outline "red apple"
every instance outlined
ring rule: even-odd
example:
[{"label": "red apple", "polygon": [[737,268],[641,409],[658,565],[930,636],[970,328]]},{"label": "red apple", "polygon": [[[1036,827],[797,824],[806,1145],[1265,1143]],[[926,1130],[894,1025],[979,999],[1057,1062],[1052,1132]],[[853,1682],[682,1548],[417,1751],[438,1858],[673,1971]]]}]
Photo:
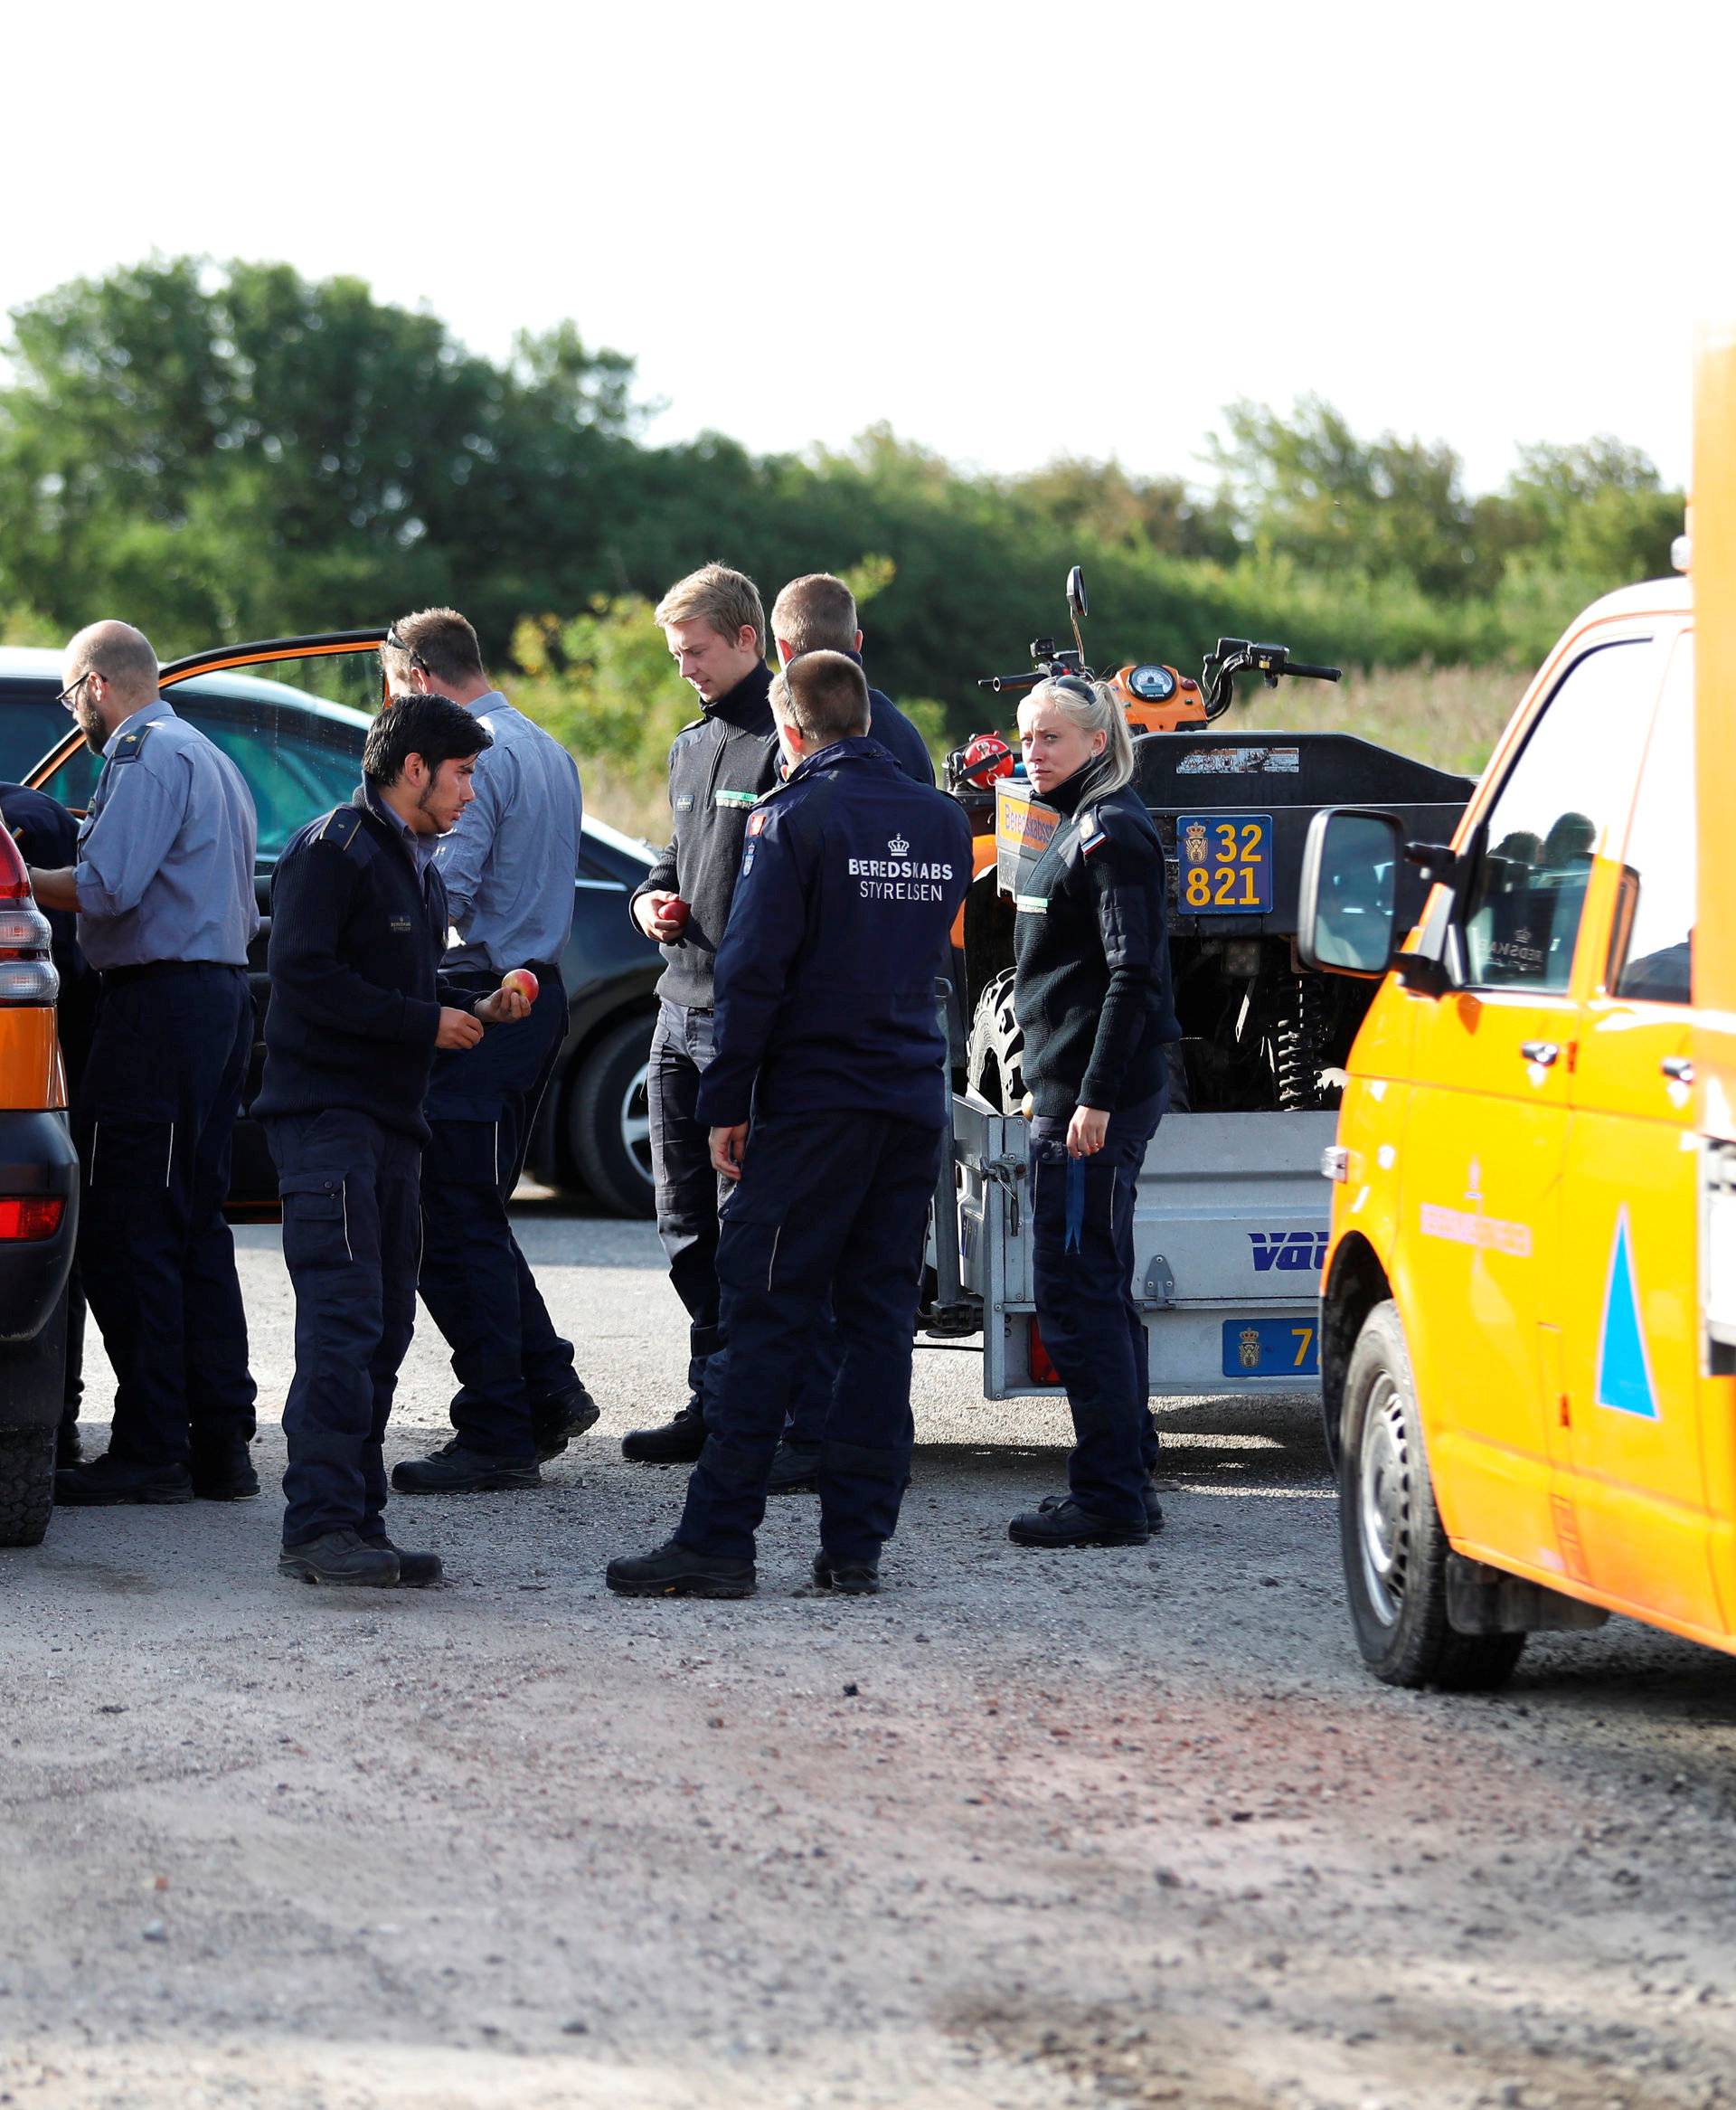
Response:
[{"label": "red apple", "polygon": [[535,974],[528,969],[522,968],[510,971],[503,977],[501,987],[503,991],[522,994],[527,1002],[533,1005],[539,994],[539,984]]},{"label": "red apple", "polygon": [[684,900],[676,898],[665,904],[663,912],[663,919],[680,927],[684,925],[690,914],[690,904]]}]

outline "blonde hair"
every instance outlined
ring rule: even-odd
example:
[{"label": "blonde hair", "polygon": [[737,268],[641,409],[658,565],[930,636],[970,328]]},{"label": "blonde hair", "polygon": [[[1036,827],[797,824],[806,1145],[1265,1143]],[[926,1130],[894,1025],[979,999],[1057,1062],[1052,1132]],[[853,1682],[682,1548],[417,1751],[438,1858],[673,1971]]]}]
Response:
[{"label": "blonde hair", "polygon": [[1134,774],[1132,740],[1125,713],[1106,684],[1076,676],[1049,677],[1027,693],[1024,703],[1051,705],[1088,734],[1103,732],[1108,741],[1102,754],[1086,766],[1099,773],[1093,783],[1097,795],[1104,795],[1128,784]]},{"label": "blonde hair", "polygon": [[733,646],[743,626],[752,627],[757,649],[763,654],[766,644],[766,619],[760,591],[750,577],[714,562],[685,576],[666,591],[655,610],[654,619],[658,627],[701,620]]}]

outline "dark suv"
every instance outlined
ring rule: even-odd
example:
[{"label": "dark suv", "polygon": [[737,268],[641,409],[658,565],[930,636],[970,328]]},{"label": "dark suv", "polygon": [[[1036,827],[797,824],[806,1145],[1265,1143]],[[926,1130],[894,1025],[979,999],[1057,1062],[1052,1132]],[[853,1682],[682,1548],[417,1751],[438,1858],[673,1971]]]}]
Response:
[{"label": "dark suv", "polygon": [[[624,1216],[653,1213],[646,1073],[660,957],[630,923],[626,901],[653,863],[649,847],[586,815],[572,933],[561,962],[571,1013],[571,1029],[533,1139],[527,1169],[552,1187],[588,1190],[603,1206]],[[231,756],[248,781],[258,811],[259,906],[269,913],[269,883],[274,862],[295,830],[316,813],[348,799],[360,779],[360,756],[372,706],[379,702],[378,629],[219,648],[165,667],[161,681],[175,709]],[[56,704],[60,661],[52,651],[0,648],[0,776],[41,787],[77,812],[86,808],[100,766]],[[275,1213],[276,1190],[270,1160],[251,1122],[238,1129],[231,1214],[241,1216]],[[263,931],[250,960],[260,1020],[266,998]],[[262,1051],[257,1045],[251,1090]]]}]

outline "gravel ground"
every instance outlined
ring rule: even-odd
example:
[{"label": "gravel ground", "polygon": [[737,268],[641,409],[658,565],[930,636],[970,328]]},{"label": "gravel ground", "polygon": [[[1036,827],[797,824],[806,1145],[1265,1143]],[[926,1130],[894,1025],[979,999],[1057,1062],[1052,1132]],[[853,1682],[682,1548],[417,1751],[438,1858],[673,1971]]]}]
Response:
[{"label": "gravel ground", "polygon": [[[985,1406],[975,1356],[948,1348],[918,1353],[918,1473],[881,1599],[843,1605],[803,1587],[815,1534],[809,1499],[778,1502],[760,1542],[761,1594],[738,1605],[612,1601],[602,1563],[666,1535],[682,1476],[625,1466],[614,1438],[675,1404],[684,1349],[652,1233],[533,1206],[522,1211],[524,1241],[606,1415],[534,1494],[395,1501],[394,1535],[442,1551],[453,1581],[440,1591],[363,1596],[277,1580],[278,1503],[59,1515],[42,1550],[0,1555],[0,2105],[307,2106],[1044,2105],[1122,2100],[1214,2106],[1677,2105],[1735,2099],[1736,1663],[1630,1625],[1534,1642],[1508,1693],[1492,1701],[1388,1693],[1360,1670],[1339,1597],[1333,1507],[1310,1402],[1179,1404],[1166,1412],[1168,1529],[1146,1550],[1043,1556],[1005,1542],[1006,1516],[1058,1484],[1061,1425],[1049,1406]],[[290,1303],[275,1232],[245,1231],[241,1254],[268,1425],[288,1380]],[[431,1330],[411,1350],[392,1451],[415,1451],[443,1427],[447,1375]]]}]

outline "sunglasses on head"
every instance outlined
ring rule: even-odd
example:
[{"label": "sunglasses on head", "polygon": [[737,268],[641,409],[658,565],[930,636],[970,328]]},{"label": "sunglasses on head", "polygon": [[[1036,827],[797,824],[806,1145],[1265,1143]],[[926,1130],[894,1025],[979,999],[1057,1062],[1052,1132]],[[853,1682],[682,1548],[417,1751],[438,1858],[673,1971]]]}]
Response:
[{"label": "sunglasses on head", "polygon": [[394,624],[389,628],[382,645],[382,649],[389,649],[402,654],[412,666],[421,667],[426,671],[426,662],[412,646],[400,637]]}]

